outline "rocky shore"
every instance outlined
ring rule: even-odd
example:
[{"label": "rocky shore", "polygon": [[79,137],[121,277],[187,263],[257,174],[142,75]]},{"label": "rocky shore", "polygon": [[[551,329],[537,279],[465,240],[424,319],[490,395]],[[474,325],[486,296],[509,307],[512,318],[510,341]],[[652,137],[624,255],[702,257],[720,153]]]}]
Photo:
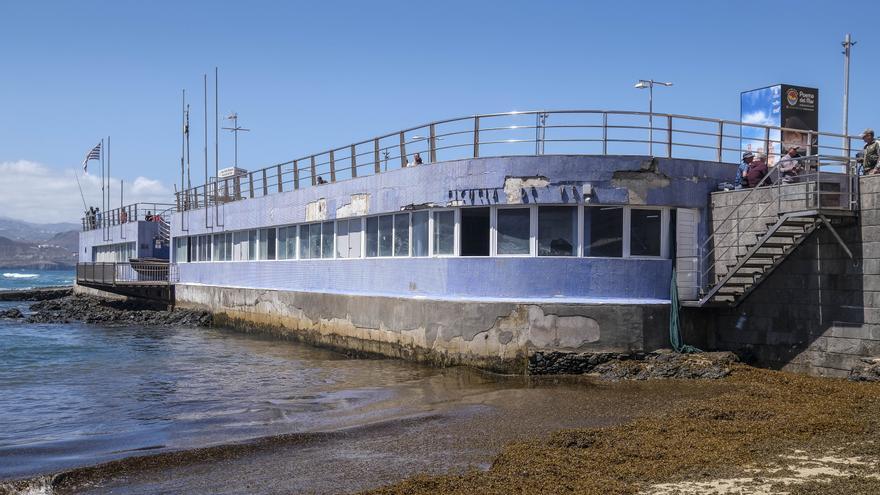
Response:
[{"label": "rocky shore", "polygon": [[79,294],[72,294],[68,291],[52,289],[39,289],[41,290],[20,292],[32,292],[30,299],[15,299],[25,301],[37,301],[30,306],[30,311],[23,311],[18,308],[11,308],[0,311],[0,318],[13,319],[22,319],[29,323],[68,323],[74,321],[89,323],[124,325],[125,324],[150,325],[173,325],[206,327],[212,325],[213,319],[210,313],[203,311],[195,311],[180,309],[167,309],[164,305],[128,300],[113,301]]},{"label": "rocky shore", "polygon": [[48,287],[35,289],[19,290],[10,290],[0,291],[0,301],[40,301],[54,299],[69,296],[73,294],[73,288],[69,286],[61,287]]},{"label": "rocky shore", "polygon": [[177,309],[169,310],[162,305],[129,300],[121,301],[113,301],[82,295],[69,295],[64,297],[36,302],[29,307],[32,313],[26,316],[26,321],[32,323],[67,323],[73,321],[79,321],[87,323],[114,324],[164,325],[198,326],[204,327],[212,325],[212,316],[207,312]]},{"label": "rocky shore", "polygon": [[734,364],[738,362],[737,356],[730,352],[709,352],[690,354],[675,353],[669,349],[648,353],[582,353],[560,352],[537,352],[530,357],[529,374],[534,375],[561,374],[586,374],[609,380],[640,380],[674,378],[679,379],[717,379],[727,377],[731,372]]}]

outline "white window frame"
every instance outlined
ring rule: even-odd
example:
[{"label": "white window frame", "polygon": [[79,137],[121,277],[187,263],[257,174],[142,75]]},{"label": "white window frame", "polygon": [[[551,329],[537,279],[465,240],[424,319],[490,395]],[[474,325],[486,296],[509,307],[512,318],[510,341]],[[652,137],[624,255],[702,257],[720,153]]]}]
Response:
[{"label": "white window frame", "polygon": [[[429,219],[429,257],[447,258],[459,256],[460,251],[459,247],[460,227],[460,214],[461,208],[436,208],[430,210],[431,212]],[[434,226],[435,222],[435,213],[446,211],[452,211],[454,224],[453,227],[453,254],[435,254],[434,251],[435,240],[434,235],[435,230]]]},{"label": "white window frame", "polygon": [[[535,216],[536,208],[531,205],[518,205],[513,204],[509,205],[499,205],[491,207],[490,218],[490,257],[515,258],[523,258],[536,256],[537,242],[536,243]],[[524,209],[528,211],[529,215],[529,253],[525,254],[498,254],[498,211],[505,209]]]},{"label": "white window frame", "polygon": [[[626,205],[624,215],[624,258],[633,259],[643,259],[648,260],[669,259],[670,252],[669,243],[669,236],[670,208],[668,207],[645,205],[632,206]],[[631,254],[631,214],[633,210],[659,210],[661,215],[660,234],[660,256],[634,255]]]}]

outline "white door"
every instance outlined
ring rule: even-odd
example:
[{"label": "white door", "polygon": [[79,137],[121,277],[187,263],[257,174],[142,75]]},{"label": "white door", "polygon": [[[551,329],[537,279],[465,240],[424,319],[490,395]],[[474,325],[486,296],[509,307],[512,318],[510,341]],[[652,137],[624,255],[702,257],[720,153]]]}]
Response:
[{"label": "white door", "polygon": [[695,209],[688,209],[678,208],[676,215],[676,262],[675,266],[678,290],[680,301],[699,300],[699,248],[698,243],[699,211]]}]

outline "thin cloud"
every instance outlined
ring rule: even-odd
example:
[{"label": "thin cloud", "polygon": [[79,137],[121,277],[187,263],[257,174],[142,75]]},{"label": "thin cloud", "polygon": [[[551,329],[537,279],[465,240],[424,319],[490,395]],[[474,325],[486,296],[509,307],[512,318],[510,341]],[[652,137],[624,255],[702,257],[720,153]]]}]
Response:
[{"label": "thin cloud", "polygon": [[[69,222],[78,222],[83,214],[83,196],[87,206],[101,206],[101,177],[89,174],[79,174],[79,181],[82,188],[81,196],[73,169],[58,171],[40,163],[24,160],[11,162],[0,162],[0,175],[6,179],[0,182],[0,216],[38,223]],[[143,177],[137,177],[130,186],[125,185],[124,198],[125,204],[140,202],[154,202],[169,203],[173,201],[171,190],[159,181]],[[119,207],[120,180],[112,177],[110,183],[112,208]]]}]

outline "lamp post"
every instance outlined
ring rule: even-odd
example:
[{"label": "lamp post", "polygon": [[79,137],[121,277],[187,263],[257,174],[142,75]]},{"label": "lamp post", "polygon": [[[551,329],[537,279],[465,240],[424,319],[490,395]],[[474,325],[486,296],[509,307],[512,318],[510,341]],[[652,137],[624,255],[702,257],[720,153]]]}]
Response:
[{"label": "lamp post", "polygon": [[653,89],[654,85],[659,85],[669,87],[674,84],[671,82],[666,82],[656,81],[652,79],[648,80],[641,79],[633,86],[637,89],[649,89],[649,155],[653,155]]}]

